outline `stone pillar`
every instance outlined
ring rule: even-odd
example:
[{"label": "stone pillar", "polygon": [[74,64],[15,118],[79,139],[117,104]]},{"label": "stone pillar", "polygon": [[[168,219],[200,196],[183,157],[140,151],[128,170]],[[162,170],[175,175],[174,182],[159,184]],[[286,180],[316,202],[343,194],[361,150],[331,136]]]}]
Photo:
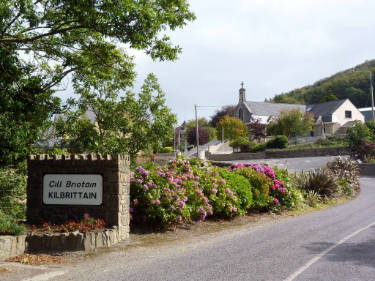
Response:
[{"label": "stone pillar", "polygon": [[[63,223],[67,220],[81,220],[85,214],[89,214],[91,217],[104,219],[107,227],[117,227],[119,232],[120,240],[128,239],[129,233],[130,173],[130,163],[129,156],[125,155],[109,155],[103,156],[99,154],[71,154],[69,155],[33,155],[28,158],[27,211],[27,219],[30,224],[38,224],[45,221],[57,224]],[[94,205],[47,205],[43,203],[43,178],[45,174],[98,174],[102,175],[103,181],[103,189],[102,204],[98,206]]]}]

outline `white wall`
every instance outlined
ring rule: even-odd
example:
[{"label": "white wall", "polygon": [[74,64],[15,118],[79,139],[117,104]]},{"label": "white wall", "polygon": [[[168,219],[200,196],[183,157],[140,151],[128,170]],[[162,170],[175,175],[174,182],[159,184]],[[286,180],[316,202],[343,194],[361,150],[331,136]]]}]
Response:
[{"label": "white wall", "polygon": [[[365,119],[363,115],[350,101],[351,100],[346,100],[332,115],[332,122],[336,122],[342,125],[349,121],[353,121],[357,120],[362,122],[362,124],[365,120]],[[345,111],[351,111],[352,113],[352,118],[345,118]]]}]

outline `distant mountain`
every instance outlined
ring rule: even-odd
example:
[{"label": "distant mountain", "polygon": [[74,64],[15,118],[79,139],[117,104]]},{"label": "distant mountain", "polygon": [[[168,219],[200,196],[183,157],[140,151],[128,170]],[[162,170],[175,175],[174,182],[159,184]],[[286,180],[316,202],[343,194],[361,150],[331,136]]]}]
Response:
[{"label": "distant mountain", "polygon": [[[307,86],[285,93],[280,94],[269,100],[270,102],[285,103],[292,103],[309,104],[341,99],[350,99],[353,104],[359,108],[362,107],[367,107],[371,105],[370,92],[369,70],[373,71],[373,75],[375,76],[375,60],[369,60],[351,69],[348,69],[337,73],[327,78],[322,79],[316,82],[312,85]],[[373,86],[374,84],[374,78],[373,80]]]}]

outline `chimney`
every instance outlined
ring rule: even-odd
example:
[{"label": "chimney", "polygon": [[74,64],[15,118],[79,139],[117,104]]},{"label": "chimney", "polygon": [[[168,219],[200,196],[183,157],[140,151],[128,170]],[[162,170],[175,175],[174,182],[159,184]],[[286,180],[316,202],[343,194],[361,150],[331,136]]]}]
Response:
[{"label": "chimney", "polygon": [[241,82],[241,87],[239,91],[239,103],[241,103],[246,102],[245,89],[243,86],[245,85],[243,84],[245,83]]}]

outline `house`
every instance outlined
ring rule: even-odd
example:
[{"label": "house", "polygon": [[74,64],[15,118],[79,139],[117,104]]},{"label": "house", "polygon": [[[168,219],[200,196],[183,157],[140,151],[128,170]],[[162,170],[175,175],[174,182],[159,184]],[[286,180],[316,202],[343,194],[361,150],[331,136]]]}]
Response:
[{"label": "house", "polygon": [[257,119],[263,124],[267,124],[271,118],[279,116],[281,111],[287,111],[297,109],[304,113],[310,113],[314,117],[315,123],[312,131],[311,132],[311,136],[323,136],[325,133],[338,135],[345,134],[348,127],[351,127],[356,120],[363,122],[365,119],[362,113],[347,99],[333,101],[317,104],[304,105],[300,104],[290,104],[276,103],[260,102],[246,101],[246,91],[241,82],[241,87],[239,91],[239,101],[234,112],[234,116],[242,120],[245,124],[249,124],[252,119]]},{"label": "house", "polygon": [[355,107],[349,99],[344,99],[340,100],[332,101],[316,104],[306,105],[306,111],[313,115],[315,122],[313,129],[311,133],[312,136],[320,136],[325,134],[340,135],[345,135],[347,129],[353,125],[355,121],[359,121],[364,123],[365,119],[364,115]]}]

